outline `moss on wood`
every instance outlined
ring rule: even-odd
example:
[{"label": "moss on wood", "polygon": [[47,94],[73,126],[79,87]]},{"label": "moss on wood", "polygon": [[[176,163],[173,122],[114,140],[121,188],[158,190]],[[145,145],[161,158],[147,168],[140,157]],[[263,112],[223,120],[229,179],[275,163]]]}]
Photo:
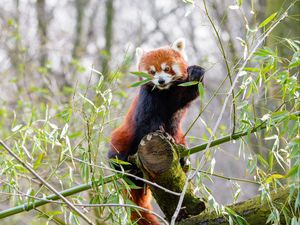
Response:
[{"label": "moss on wood", "polygon": [[[162,132],[154,132],[144,137],[140,143],[137,156],[138,156],[137,164],[144,173],[144,177],[166,188],[175,192],[181,193],[187,178],[180,164],[180,160],[178,152],[181,147],[173,143],[171,137],[170,137]],[[168,193],[161,189],[156,187],[150,186],[152,193],[158,204],[168,220],[170,220],[175,211],[179,200],[179,196]],[[183,204],[178,219],[185,218],[190,215],[196,215],[200,213],[205,209],[205,205],[201,200],[201,199],[193,194],[193,186],[190,184],[187,189]]]},{"label": "moss on wood", "polygon": [[[243,202],[228,206],[229,208],[233,210],[239,215],[245,219],[250,225],[259,224],[266,224],[267,219],[271,213],[271,209],[267,201],[261,202],[260,196],[258,196]],[[229,218],[222,215],[218,215],[214,212],[205,211],[199,215],[191,217],[187,219],[180,221],[179,225],[225,225],[229,224],[228,219]],[[271,194],[272,204],[278,208],[276,209],[282,209],[285,207],[289,207],[288,201],[289,193],[289,189],[279,189],[276,193],[274,192]],[[286,224],[283,214],[281,213],[282,217],[280,219],[280,224]]]}]

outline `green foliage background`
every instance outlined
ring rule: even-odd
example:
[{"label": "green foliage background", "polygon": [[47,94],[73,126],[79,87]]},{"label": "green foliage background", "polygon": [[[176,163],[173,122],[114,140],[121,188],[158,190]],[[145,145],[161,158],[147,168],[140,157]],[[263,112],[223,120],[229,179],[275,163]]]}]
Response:
[{"label": "green foliage background", "polygon": [[[106,158],[110,131],[120,123],[119,118],[127,106],[125,101],[128,97],[129,82],[124,82],[132,61],[132,55],[126,55],[118,68],[104,69],[100,72],[94,68],[85,68],[75,54],[65,69],[72,74],[89,73],[89,81],[85,83],[78,81],[71,84],[66,82],[57,89],[50,79],[53,72],[50,61],[44,59],[38,64],[28,62],[27,54],[28,48],[24,46],[18,20],[14,18],[9,18],[1,22],[7,33],[9,42],[14,48],[12,66],[14,70],[2,69],[2,76],[8,76],[17,89],[18,99],[12,103],[1,97],[0,114],[0,137],[22,161],[29,165],[44,179],[49,182],[60,191],[93,181],[99,181],[101,185],[93,185],[90,190],[74,194],[69,199],[75,204],[119,204],[119,206],[87,207],[83,210],[96,224],[130,224],[130,214],[133,209],[122,205],[132,203],[121,194],[125,189],[137,188],[124,178],[105,183],[106,176],[115,172],[110,169]],[[252,1],[253,21],[248,21],[244,27],[245,36],[232,40],[242,45],[244,55],[231,61],[224,55],[224,63],[229,62],[228,69],[223,71],[224,78],[239,76],[239,81],[233,90],[235,94],[230,103],[235,109],[235,132],[250,132],[247,136],[237,140],[239,144],[239,153],[236,157],[248,156],[246,174],[254,179],[242,182],[255,183],[263,202],[268,202],[272,211],[267,221],[273,224],[280,224],[280,217],[284,216],[285,223],[294,225],[300,223],[299,213],[300,141],[299,120],[300,100],[299,76],[300,54],[299,31],[294,36],[281,25],[295,23],[299,25],[299,2],[285,2],[282,8],[275,8],[264,20],[258,21],[254,1]],[[6,208],[34,202],[52,193],[9,154],[4,148],[0,146],[0,201]],[[214,197],[213,193],[206,185],[214,176],[223,176],[214,172],[215,156],[219,146],[206,150],[196,162],[203,162],[203,170],[194,181],[197,187],[195,191],[206,199],[209,208],[224,214],[230,224],[248,224],[235,214],[226,210]],[[69,210],[67,206],[58,201],[19,215],[11,216],[3,221],[18,224],[24,215],[29,217],[30,224],[83,224],[82,218]],[[290,196],[285,205],[279,206],[273,204],[269,193],[281,187],[289,188]],[[208,125],[203,122],[208,133],[215,140],[232,132],[232,121],[229,127],[219,124],[217,132],[213,132],[212,126]],[[241,191],[239,183],[241,179],[222,177],[232,181],[233,202],[237,201]],[[205,104],[210,104],[211,100],[203,96],[203,87],[199,86],[201,106],[199,117],[205,108]],[[218,27],[215,31],[216,42],[219,47],[228,45],[217,37],[223,28]],[[267,127],[251,136],[251,129],[262,122]],[[202,6],[202,2],[186,1],[193,9],[192,14]],[[226,5],[233,10],[240,9],[243,16],[243,1],[237,1],[235,5]],[[40,80],[33,80],[35,84],[27,82],[31,72],[40,74]],[[99,54],[109,63],[110,45]],[[283,22],[267,37],[263,36],[282,18]],[[190,141],[200,137],[204,143],[210,140],[206,133],[197,137],[189,137]],[[261,39],[265,39],[259,47],[254,49],[255,44]],[[0,94],[11,90],[5,88]],[[253,49],[253,56],[247,59]],[[292,7],[285,15],[287,7]],[[246,67],[241,67],[246,60]]]}]

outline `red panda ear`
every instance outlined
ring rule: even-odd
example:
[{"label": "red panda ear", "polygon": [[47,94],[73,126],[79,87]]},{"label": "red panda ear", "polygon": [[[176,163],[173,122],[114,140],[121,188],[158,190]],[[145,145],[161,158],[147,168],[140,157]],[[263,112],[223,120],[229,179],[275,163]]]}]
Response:
[{"label": "red panda ear", "polygon": [[180,38],[178,39],[174,42],[173,43],[171,47],[171,48],[180,52],[183,54],[184,54],[185,50],[185,42],[184,38]]}]

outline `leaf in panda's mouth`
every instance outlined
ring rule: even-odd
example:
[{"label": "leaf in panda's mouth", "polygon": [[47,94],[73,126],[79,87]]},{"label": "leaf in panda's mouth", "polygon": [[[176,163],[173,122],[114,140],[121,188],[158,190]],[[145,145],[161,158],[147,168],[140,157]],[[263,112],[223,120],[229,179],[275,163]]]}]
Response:
[{"label": "leaf in panda's mouth", "polygon": [[148,79],[152,79],[152,76],[145,72],[135,71],[129,73],[131,73],[131,74],[141,77]]},{"label": "leaf in panda's mouth", "polygon": [[196,85],[200,82],[196,81],[189,81],[191,82],[187,82],[179,84],[178,86],[191,86]]},{"label": "leaf in panda's mouth", "polygon": [[171,83],[167,83],[169,84],[157,85],[154,86],[161,90],[165,90],[169,88],[171,85]]},{"label": "leaf in panda's mouth", "polygon": [[145,79],[134,83],[129,86],[132,87],[136,87],[141,86],[145,84],[146,84],[152,80],[153,79],[148,79],[150,78],[146,79]]}]

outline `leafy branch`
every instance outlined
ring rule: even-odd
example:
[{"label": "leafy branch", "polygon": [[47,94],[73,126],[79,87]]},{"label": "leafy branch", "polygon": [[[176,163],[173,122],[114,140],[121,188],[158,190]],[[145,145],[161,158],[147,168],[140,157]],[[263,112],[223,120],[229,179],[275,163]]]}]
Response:
[{"label": "leafy branch", "polygon": [[[106,184],[123,177],[125,175],[121,173],[122,174],[116,174],[108,176],[102,178],[86,184],[79,185],[69,189],[67,189],[61,192],[58,192],[52,195],[47,196],[44,200],[32,201],[32,202],[17,206],[0,212],[0,219],[26,211],[29,211],[35,208],[49,203],[50,202],[46,200],[51,200],[66,199],[65,197],[73,195],[90,189],[94,186],[100,186]],[[210,147],[216,146],[230,141],[239,139],[242,137],[250,134],[267,128],[267,120],[257,125],[247,131],[243,131],[239,132],[234,135],[228,135],[215,140],[210,143]],[[209,143],[204,143],[206,144],[199,145],[182,152],[181,157],[193,154],[206,149],[208,144]],[[295,111],[297,112],[287,114],[283,117],[278,118],[273,120],[273,123],[269,126],[278,126],[282,122],[289,118],[291,116],[300,116],[300,111]],[[1,140],[0,142],[1,146],[5,148],[6,150],[9,149]]]}]

